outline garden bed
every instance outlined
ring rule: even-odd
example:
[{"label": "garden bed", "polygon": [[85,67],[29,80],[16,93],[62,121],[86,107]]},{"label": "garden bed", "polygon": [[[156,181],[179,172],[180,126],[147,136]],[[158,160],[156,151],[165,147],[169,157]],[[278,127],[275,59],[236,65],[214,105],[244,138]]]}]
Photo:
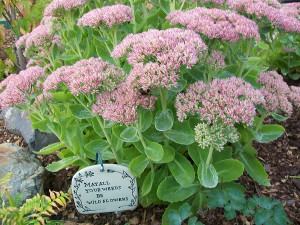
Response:
[{"label": "garden bed", "polygon": [[[258,152],[258,157],[265,167],[271,183],[271,187],[264,187],[259,185],[245,173],[238,181],[245,186],[247,190],[246,194],[248,198],[254,195],[270,197],[281,201],[284,205],[289,219],[295,224],[300,224],[299,214],[300,212],[300,181],[289,176],[300,175],[300,159],[299,150],[300,144],[299,140],[300,136],[300,113],[299,108],[291,118],[280,124],[285,127],[286,131],[279,139],[268,144],[254,144]],[[118,219],[114,213],[83,215],[78,213],[72,201],[64,211],[59,214],[56,218],[64,221],[64,224],[99,224],[104,225],[108,224],[113,225],[124,224],[131,221],[131,224],[161,224],[161,220],[164,210],[164,206],[153,206],[146,208],[139,207],[133,211],[124,212]],[[59,172],[50,174],[49,183],[44,187],[47,194],[48,189],[67,192],[70,187],[72,177],[76,172],[78,168],[72,167]],[[205,225],[214,224],[251,224],[251,218],[247,218],[241,215],[234,220],[228,221],[222,216],[223,210],[208,210],[199,214],[199,218]],[[6,130],[2,119],[0,122],[0,143],[10,142],[26,148],[26,144],[23,138],[13,134]],[[38,156],[45,166],[57,160],[57,156],[51,155],[46,156]]]}]

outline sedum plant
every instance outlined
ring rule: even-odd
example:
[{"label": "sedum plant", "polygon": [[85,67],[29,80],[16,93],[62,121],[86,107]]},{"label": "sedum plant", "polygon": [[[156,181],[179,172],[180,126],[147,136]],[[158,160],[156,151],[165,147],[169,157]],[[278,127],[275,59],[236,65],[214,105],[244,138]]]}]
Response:
[{"label": "sedum plant", "polygon": [[[22,204],[20,201],[18,196],[11,196],[7,184],[8,180],[11,174],[7,174],[4,178],[1,178],[0,183],[0,201],[1,205],[0,210],[0,221],[2,224],[13,225],[38,224],[63,224],[62,222],[50,219],[49,216],[56,215],[60,210],[64,209],[70,200],[70,195],[66,193],[60,192],[50,191],[50,197],[45,195],[40,195],[38,194],[32,198],[26,200],[26,202]],[[6,195],[8,200],[9,205],[4,201],[3,196]]]},{"label": "sedum plant", "polygon": [[[271,66],[267,57],[273,51],[272,38],[278,34],[297,34],[300,22],[294,16],[281,10],[282,6],[276,1],[175,1],[140,1],[128,0],[118,4],[114,1],[54,0],[45,8],[43,20],[37,28],[19,39],[18,46],[25,49],[26,56],[30,58],[26,70],[10,76],[0,83],[0,107],[16,106],[29,112],[33,127],[42,131],[54,133],[60,141],[44,148],[36,154],[57,154],[60,160],[47,166],[48,171],[55,172],[72,165],[82,168],[92,165],[99,150],[104,160],[127,166],[138,179],[140,202],[144,207],[153,204],[190,205],[192,214],[196,214],[199,208],[206,205],[207,196],[222,185],[235,186],[235,182],[245,171],[259,184],[269,186],[268,176],[263,166],[255,156],[257,152],[252,145],[254,141],[265,143],[276,140],[283,134],[285,128],[276,124],[263,124],[268,115],[282,122],[292,113],[294,107],[299,107],[299,87],[289,87],[277,72],[268,70]],[[272,18],[277,13],[283,16],[279,19]],[[265,10],[259,11],[260,5],[267,6]],[[252,12],[248,8],[254,7]]]}]

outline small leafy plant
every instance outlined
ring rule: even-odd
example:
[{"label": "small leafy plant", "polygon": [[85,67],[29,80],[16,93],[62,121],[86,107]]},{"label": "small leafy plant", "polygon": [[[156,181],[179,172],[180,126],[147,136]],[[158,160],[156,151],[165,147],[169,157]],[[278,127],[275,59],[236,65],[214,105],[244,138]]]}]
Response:
[{"label": "small leafy plant", "polygon": [[[0,201],[1,205],[0,210],[0,223],[10,225],[41,224],[41,225],[48,224],[52,224],[54,225],[59,224],[63,224],[62,222],[50,219],[49,216],[56,215],[60,211],[65,208],[67,204],[70,199],[70,195],[66,193],[60,192],[50,191],[50,197],[43,195],[42,196],[38,194],[31,199],[27,199],[23,205],[18,197],[12,197],[9,192],[7,185],[8,179],[12,174],[8,174],[0,180]],[[8,199],[9,204],[7,207],[3,197],[5,193]]]},{"label": "small leafy plant", "polygon": [[181,225],[184,221],[188,219],[188,225],[203,225],[203,223],[199,222],[197,222],[197,217],[190,217],[192,216],[191,207],[188,203],[184,203],[179,209],[169,209],[165,214],[166,220],[170,223],[168,224],[177,225]]},{"label": "small leafy plant", "polygon": [[254,196],[253,198],[245,199],[244,194],[242,191],[236,188],[229,188],[222,190],[216,190],[212,191],[208,194],[207,203],[208,206],[213,209],[220,208],[224,208],[225,210],[224,216],[228,221],[236,217],[236,210],[246,216],[252,215],[256,224],[259,225],[265,224],[266,225],[280,225],[287,224],[290,222],[286,214],[282,203],[277,200],[272,200],[271,198],[261,197]]}]

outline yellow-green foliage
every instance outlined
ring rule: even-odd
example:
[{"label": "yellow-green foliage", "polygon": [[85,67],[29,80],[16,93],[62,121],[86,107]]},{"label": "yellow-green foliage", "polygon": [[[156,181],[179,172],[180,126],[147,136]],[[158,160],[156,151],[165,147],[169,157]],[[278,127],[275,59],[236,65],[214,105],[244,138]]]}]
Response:
[{"label": "yellow-green foliage", "polygon": [[[49,216],[56,215],[60,211],[65,208],[70,199],[70,195],[66,193],[60,192],[50,191],[50,197],[43,195],[42,196],[38,194],[31,199],[27,199],[25,203],[21,207],[17,207],[9,193],[7,186],[6,188],[8,178],[12,175],[8,175],[0,180],[0,201],[1,205],[0,210],[0,223],[8,225],[24,225],[31,224],[35,225],[46,224],[63,224],[59,221],[54,221],[49,219]],[[4,194],[6,194],[9,202],[9,206],[6,206],[2,198]]]}]

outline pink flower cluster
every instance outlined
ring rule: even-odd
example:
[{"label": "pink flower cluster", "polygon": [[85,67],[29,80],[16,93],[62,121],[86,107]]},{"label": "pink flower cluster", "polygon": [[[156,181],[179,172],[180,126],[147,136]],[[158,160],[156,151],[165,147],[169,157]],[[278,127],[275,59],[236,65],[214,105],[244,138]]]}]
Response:
[{"label": "pink flower cluster", "polygon": [[236,123],[244,123],[252,126],[256,112],[255,105],[264,104],[264,98],[260,91],[254,89],[251,85],[240,78],[232,77],[227,79],[214,79],[210,84],[206,84],[202,81],[198,81],[190,86],[186,91],[186,93],[179,93],[176,98],[175,106],[177,110],[178,121],[182,121],[187,118],[188,114],[197,115],[200,119],[208,124],[215,123],[221,119],[225,124],[232,125]]},{"label": "pink flower cluster", "polygon": [[291,90],[289,94],[288,95],[289,100],[297,107],[300,107],[300,87],[295,86],[291,86],[290,89]]},{"label": "pink flower cluster", "polygon": [[136,89],[126,83],[121,83],[115,91],[109,92],[104,92],[99,94],[96,102],[92,107],[93,112],[102,115],[103,119],[113,121],[118,123],[122,122],[128,125],[136,123],[137,119],[137,109],[140,104],[144,109],[148,109],[152,110],[154,109],[154,105],[156,98],[155,96],[145,95],[140,94]]},{"label": "pink flower cluster", "polygon": [[296,18],[300,16],[300,2],[294,2],[296,3],[292,3],[282,4],[282,8],[281,6],[280,10],[281,11],[286,14],[288,15]]},{"label": "pink flower cluster", "polygon": [[44,12],[44,16],[55,16],[55,13],[57,9],[61,9],[70,10],[70,9],[78,7],[85,4],[86,2],[86,0],[54,0],[45,8]]},{"label": "pink flower cluster", "polygon": [[30,33],[28,33],[22,36],[17,40],[15,44],[17,48],[19,48],[23,45],[25,45],[27,37],[29,37]]},{"label": "pink flower cluster", "polygon": [[155,88],[160,86],[170,88],[177,85],[176,79],[180,76],[175,73],[179,71],[181,66],[191,67],[198,62],[198,55],[207,49],[200,36],[193,31],[175,28],[171,29],[163,30],[152,29],[146,32],[135,34],[129,34],[120,44],[116,46],[111,55],[115,58],[119,58],[126,55],[129,64],[134,65],[127,79],[134,87],[146,89]]},{"label": "pink flower cluster", "polygon": [[202,7],[196,7],[195,9],[189,10],[185,12],[180,10],[172,11],[167,17],[170,21],[170,25],[180,24],[187,27],[189,29],[203,34],[211,38],[219,38],[224,41],[235,42],[239,41],[242,37],[243,39],[254,38],[259,41],[260,37],[257,24],[253,21],[243,16],[231,11],[214,8],[211,9]]},{"label": "pink flower cluster", "polygon": [[59,83],[61,82],[65,84],[70,90],[73,95],[83,94],[88,93],[97,93],[100,91],[105,91],[114,90],[120,82],[124,81],[125,74],[121,68],[115,66],[103,61],[99,58],[91,58],[78,61],[74,65],[70,66],[65,66],[61,67],[48,76],[43,85],[44,87],[44,91],[56,90]]},{"label": "pink flower cluster", "polygon": [[100,25],[102,25],[107,26],[111,28],[114,24],[120,24],[126,22],[128,22],[132,20],[134,16],[133,17],[132,9],[128,6],[117,4],[119,5],[107,6],[103,7],[92,10],[82,16],[78,21],[77,25],[80,26],[89,26],[94,28]]},{"label": "pink flower cluster", "polygon": [[292,114],[293,108],[292,104],[289,102],[288,98],[291,91],[288,85],[284,81],[282,76],[280,75],[275,71],[267,71],[269,72],[264,72],[260,73],[258,79],[257,78],[258,83],[262,84],[262,87],[260,89],[261,93],[263,94],[266,101],[264,105],[264,107],[268,113],[274,112],[275,113],[279,113],[283,112],[290,116]]},{"label": "pink flower cluster", "polygon": [[43,93],[37,96],[36,101],[32,104],[37,105],[41,105],[43,102],[44,99],[46,102],[50,102],[48,101],[52,100],[52,94],[48,92],[44,92],[46,93]]},{"label": "pink flower cluster", "polygon": [[16,43],[16,47],[20,47],[25,44],[25,55],[29,50],[32,46],[36,47],[40,47],[45,45],[49,45],[52,46],[55,42],[59,47],[60,45],[60,37],[54,34],[53,29],[52,31],[53,21],[53,17],[48,17],[44,19],[43,19],[41,24],[31,31],[31,32],[24,35],[20,37]]},{"label": "pink flower cluster", "polygon": [[200,59],[200,61],[207,61],[207,62],[211,68],[213,68],[215,70],[219,70],[226,67],[225,58],[225,56],[222,51],[220,51],[212,50],[211,54],[207,57],[207,55],[203,55],[203,59]]},{"label": "pink flower cluster", "polygon": [[0,90],[4,88],[3,92],[0,95],[0,105],[1,109],[3,109],[12,106],[20,105],[24,104],[27,95],[31,90],[32,85],[34,85],[40,78],[44,78],[45,74],[44,70],[41,67],[35,66],[22,71],[18,74],[13,74],[8,77],[3,81],[0,84]]},{"label": "pink flower cluster", "polygon": [[262,19],[263,16],[266,16],[271,23],[275,26],[277,26],[287,31],[291,31],[300,32],[300,21],[295,17],[291,15],[284,10],[280,10],[281,5],[278,1],[274,0],[227,0],[227,3],[229,6],[231,8],[238,11],[244,12],[244,11],[249,14],[254,14],[258,19]]}]

